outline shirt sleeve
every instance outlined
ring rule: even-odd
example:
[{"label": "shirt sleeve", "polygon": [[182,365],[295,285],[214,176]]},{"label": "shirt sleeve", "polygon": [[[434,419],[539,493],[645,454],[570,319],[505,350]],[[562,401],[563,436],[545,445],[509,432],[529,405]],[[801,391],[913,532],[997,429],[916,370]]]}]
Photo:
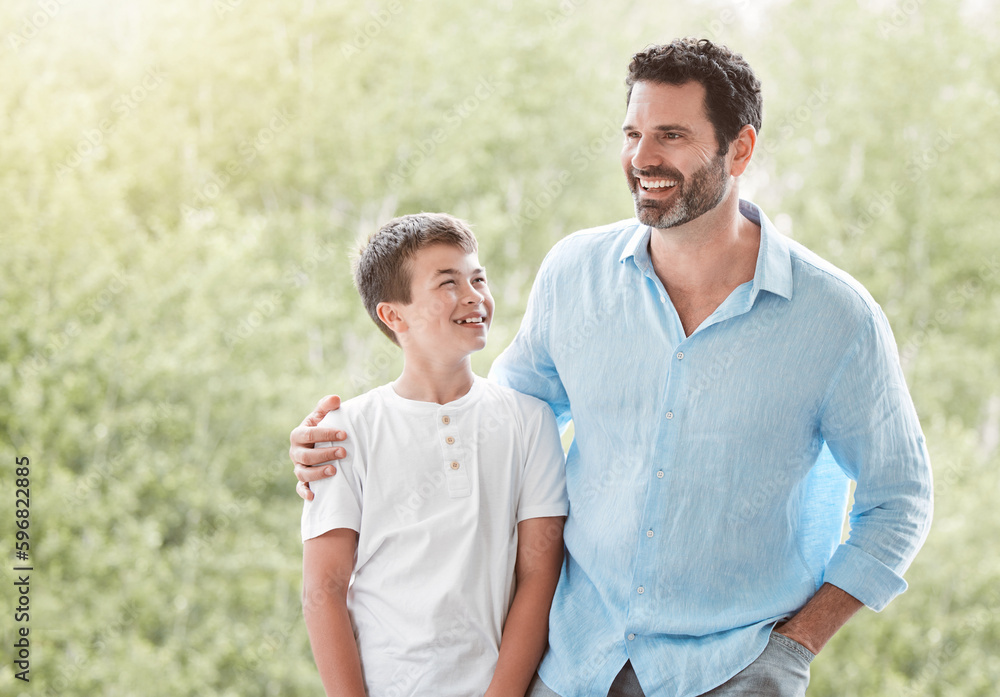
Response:
[{"label": "shirt sleeve", "polygon": [[544,260],[532,288],[520,327],[513,341],[493,363],[488,378],[516,391],[533,396],[547,403],[554,413],[560,428],[565,428],[572,418],[568,396],[560,378],[550,351],[549,332],[549,317],[554,306],[551,291],[551,278],[554,272],[555,258],[559,249],[558,244]]},{"label": "shirt sleeve", "polygon": [[564,516],[568,514],[568,501],[565,474],[565,459],[554,415],[548,406],[534,402],[537,406],[531,419],[526,422],[524,445],[526,454],[517,506],[517,522],[533,518],[543,517]]},{"label": "shirt sleeve", "polygon": [[836,550],[825,571],[824,581],[837,586],[878,612],[908,586],[902,577],[929,533],[933,505],[931,468],[925,442],[900,366],[892,333],[884,314],[878,309],[859,331],[857,339],[843,361],[821,413],[821,431],[837,463],[857,484],[850,516],[851,535]]},{"label": "shirt sleeve", "polygon": [[[332,477],[325,478],[311,483],[310,487],[315,495],[313,500],[304,502],[301,523],[301,536],[303,542],[337,528],[347,528],[360,532],[362,505],[363,455],[357,452],[362,442],[342,407],[341,410],[329,412],[318,425],[344,431],[354,446],[346,449],[346,457],[335,462],[337,473]],[[318,443],[316,447],[329,447],[332,443]]]}]

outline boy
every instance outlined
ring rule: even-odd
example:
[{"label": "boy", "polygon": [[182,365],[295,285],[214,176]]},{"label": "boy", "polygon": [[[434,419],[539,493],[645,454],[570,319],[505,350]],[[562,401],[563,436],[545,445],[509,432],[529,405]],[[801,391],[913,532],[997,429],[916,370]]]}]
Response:
[{"label": "boy", "polygon": [[327,695],[388,695],[523,696],[546,647],[549,609],[563,558],[562,526],[567,512],[563,454],[553,414],[545,403],[492,383],[472,373],[470,354],[485,347],[494,304],[477,257],[477,242],[465,223],[445,214],[418,214],[393,219],[368,240],[354,266],[355,282],[367,310],[381,330],[404,351],[404,368],[398,380],[348,401],[325,418],[322,425],[347,432],[354,447],[338,464],[339,476],[314,484],[315,499],[305,503],[302,519],[304,612],[313,652]]}]

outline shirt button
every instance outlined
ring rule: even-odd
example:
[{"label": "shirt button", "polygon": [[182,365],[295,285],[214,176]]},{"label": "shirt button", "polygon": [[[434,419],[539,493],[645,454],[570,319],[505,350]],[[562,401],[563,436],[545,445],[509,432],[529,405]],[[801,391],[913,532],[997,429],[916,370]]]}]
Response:
[{"label": "shirt button", "polygon": [[656,476],[661,479],[664,477],[664,473],[661,469],[661,471],[657,471]]},{"label": "shirt button", "polygon": [[676,355],[676,356],[678,360],[682,360],[684,357],[684,353],[682,352],[678,352]]},{"label": "shirt button", "polygon": [[646,534],[648,538],[652,538],[654,536],[654,532],[652,530],[648,530]]},{"label": "shirt button", "polygon": [[459,469],[460,465],[457,461],[452,461],[450,464],[451,469],[455,470]]},{"label": "shirt button", "polygon": [[455,441],[454,437],[449,436],[449,437],[446,438],[446,443],[451,444],[453,444]]},{"label": "shirt button", "polygon": [[628,633],[628,640],[630,640],[630,641],[634,640],[636,635],[634,633],[630,633],[629,635]]},{"label": "shirt button", "polygon": [[443,416],[441,420],[443,424],[447,425],[450,424],[450,417],[446,415],[444,416]]},{"label": "shirt button", "polygon": [[672,411],[668,412],[665,415],[668,420],[673,418],[673,416],[674,416]]},{"label": "shirt button", "polygon": [[665,304],[666,300],[665,296],[661,295],[660,298],[660,302],[664,304]]},{"label": "shirt button", "polygon": [[643,594],[644,592],[644,588],[643,586],[639,586],[637,589],[637,593],[639,594]]}]

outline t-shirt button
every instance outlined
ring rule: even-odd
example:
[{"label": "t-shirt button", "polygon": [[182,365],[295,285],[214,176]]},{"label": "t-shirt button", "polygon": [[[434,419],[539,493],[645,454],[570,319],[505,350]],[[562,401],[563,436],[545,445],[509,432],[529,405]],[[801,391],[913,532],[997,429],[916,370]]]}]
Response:
[{"label": "t-shirt button", "polygon": [[443,416],[441,420],[443,424],[447,425],[450,424],[450,417],[446,415],[444,416]]},{"label": "t-shirt button", "polygon": [[455,470],[459,469],[460,465],[457,461],[452,461],[450,464],[451,469]]},{"label": "t-shirt button", "polygon": [[450,436],[446,438],[446,443],[451,444],[452,444],[455,442],[455,438]]}]

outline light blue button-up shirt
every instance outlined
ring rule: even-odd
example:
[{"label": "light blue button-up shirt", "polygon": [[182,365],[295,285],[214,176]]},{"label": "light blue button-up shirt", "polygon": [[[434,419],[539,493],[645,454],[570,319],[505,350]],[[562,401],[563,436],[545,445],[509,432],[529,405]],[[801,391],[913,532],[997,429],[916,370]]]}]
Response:
[{"label": "light blue button-up shirt", "polygon": [[[900,369],[895,343],[883,312],[859,283],[776,230],[756,205],[741,201],[741,213],[762,228],[754,279],[740,286],[688,337],[648,255],[651,229],[632,220],[575,233],[556,244],[538,273],[519,333],[490,371],[500,382],[549,402],[563,426],[572,419],[576,433],[566,461],[570,511],[565,530],[566,558],[551,612],[549,649],[539,672],[545,683],[564,697],[603,695],[628,659],[647,695],[698,695],[728,680],[763,652],[772,624],[795,613],[827,581],[878,611],[907,586],[902,576],[928,533],[932,508],[931,473],[923,436]],[[857,482],[849,540],[840,543],[850,479]]]}]

